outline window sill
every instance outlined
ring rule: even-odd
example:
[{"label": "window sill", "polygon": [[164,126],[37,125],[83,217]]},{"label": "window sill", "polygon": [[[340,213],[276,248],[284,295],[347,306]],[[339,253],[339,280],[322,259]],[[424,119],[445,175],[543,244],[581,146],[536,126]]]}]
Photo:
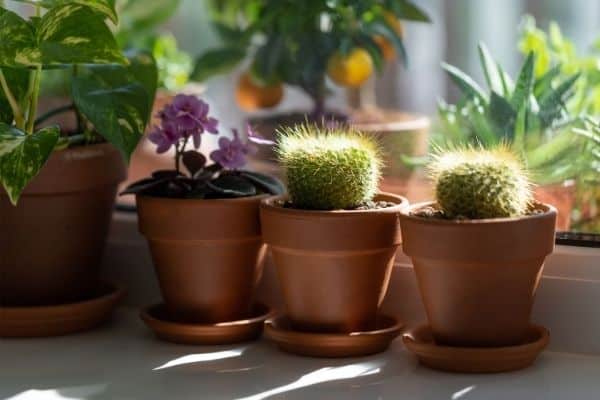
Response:
[{"label": "window sill", "polygon": [[600,374],[600,357],[545,351],[531,368],[513,373],[490,375],[465,375],[436,372],[418,365],[416,359],[403,348],[400,340],[396,340],[387,352],[370,357],[350,359],[318,359],[298,357],[283,353],[267,341],[228,346],[206,347],[176,345],[156,340],[139,319],[135,309],[121,308],[111,323],[92,332],[51,339],[0,340],[0,353],[7,362],[0,364],[0,397],[14,400],[37,399],[187,399],[207,396],[212,399],[246,398],[255,400],[269,398],[304,399],[358,398],[363,399],[391,398],[424,399],[526,399],[589,399],[597,397],[597,378]]}]

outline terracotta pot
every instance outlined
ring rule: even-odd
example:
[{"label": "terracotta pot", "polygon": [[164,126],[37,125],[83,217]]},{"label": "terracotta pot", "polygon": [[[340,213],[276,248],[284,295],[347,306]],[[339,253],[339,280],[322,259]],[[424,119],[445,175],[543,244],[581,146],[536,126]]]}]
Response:
[{"label": "terracotta pot", "polygon": [[140,232],[148,239],[152,257],[167,310],[172,318],[179,321],[209,323],[222,322],[243,319],[249,315],[256,286],[261,277],[265,247],[262,242],[259,215],[259,203],[266,195],[242,198],[209,200],[189,199],[176,199],[141,196],[137,197]]},{"label": "terracotta pot", "polygon": [[400,215],[404,252],[412,259],[420,291],[434,338],[440,344],[471,347],[483,346],[508,346],[521,343],[527,336],[530,326],[530,317],[536,290],[540,279],[545,258],[553,251],[556,214],[556,210],[553,206],[538,204],[537,208],[544,213],[517,218],[454,221],[414,216],[411,212],[433,203],[420,203],[406,210]]},{"label": "terracotta pot", "polygon": [[535,196],[536,200],[542,203],[553,204],[556,208],[558,212],[556,229],[559,231],[569,231],[571,228],[571,213],[575,207],[576,197],[576,182],[573,180],[567,180],[560,184],[546,185],[535,187]]},{"label": "terracotta pot", "polygon": [[396,251],[400,243],[400,236],[398,216],[400,211],[408,206],[408,201],[400,196],[380,192],[376,199],[396,203],[396,206],[383,209],[342,211],[314,211],[285,208],[280,206],[283,196],[266,199],[261,205],[261,219],[264,240],[268,245],[272,253],[288,314],[292,327],[297,330],[327,332],[348,332],[369,330],[375,327],[378,309],[386,293]]},{"label": "terracotta pot", "polygon": [[78,147],[53,153],[37,177],[27,186],[16,207],[12,206],[4,191],[0,188],[0,213],[2,226],[0,232],[0,304],[15,306],[57,304],[81,300],[94,290],[98,284],[99,268],[111,218],[117,186],[125,177],[125,166],[119,152],[109,143]]},{"label": "terracotta pot", "polygon": [[407,179],[411,177],[414,171],[406,166],[402,159],[403,156],[415,157],[427,155],[428,150],[429,132],[430,123],[427,117],[397,111],[374,108],[357,110],[352,113],[350,119],[351,125],[364,132],[375,136],[380,142],[384,157],[384,166],[383,173],[384,179],[393,178]]}]

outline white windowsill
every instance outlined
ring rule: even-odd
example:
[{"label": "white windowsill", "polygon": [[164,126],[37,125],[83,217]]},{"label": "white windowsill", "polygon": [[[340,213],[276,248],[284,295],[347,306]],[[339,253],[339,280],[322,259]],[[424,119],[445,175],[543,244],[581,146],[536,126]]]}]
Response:
[{"label": "white windowsill", "polygon": [[139,319],[136,310],[121,308],[112,322],[96,331],[58,338],[0,340],[0,352],[4,361],[0,365],[0,398],[15,400],[83,399],[100,400],[142,399],[146,400],[211,399],[334,399],[478,399],[493,400],[516,399],[573,400],[597,398],[600,387],[600,357],[588,356],[548,351],[544,352],[533,367],[518,372],[489,375],[470,375],[441,373],[419,366],[413,356],[404,349],[400,340],[396,340],[387,352],[369,357],[337,360],[298,357],[284,353],[265,340],[237,345],[208,347],[174,345],[156,340]]}]

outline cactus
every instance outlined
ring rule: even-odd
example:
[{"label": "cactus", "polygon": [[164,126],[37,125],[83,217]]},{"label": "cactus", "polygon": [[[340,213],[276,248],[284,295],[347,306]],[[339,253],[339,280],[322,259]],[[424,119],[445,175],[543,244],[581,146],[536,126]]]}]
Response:
[{"label": "cactus", "polygon": [[281,130],[277,148],[278,158],[285,171],[291,203],[296,208],[321,210],[344,209],[351,209],[371,200],[376,193],[380,176],[381,160],[376,142],[362,135],[354,129],[342,126],[323,128],[308,123]]},{"label": "cactus", "polygon": [[528,211],[532,201],[531,186],[528,176],[521,162],[515,155],[505,148],[500,148],[489,150],[467,148],[441,153],[436,155],[430,167],[430,172],[435,184],[435,190],[437,202],[446,218],[466,218],[470,219],[516,217],[525,215]]}]

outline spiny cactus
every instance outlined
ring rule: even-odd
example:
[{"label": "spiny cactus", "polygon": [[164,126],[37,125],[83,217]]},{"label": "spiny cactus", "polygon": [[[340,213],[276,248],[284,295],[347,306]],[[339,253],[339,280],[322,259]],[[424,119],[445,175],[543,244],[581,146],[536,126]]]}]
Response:
[{"label": "spiny cactus", "polygon": [[526,172],[519,159],[512,153],[504,148],[489,150],[466,148],[437,154],[430,168],[430,172],[435,184],[435,191],[438,204],[447,218],[467,218],[472,219],[514,217],[526,214],[532,200],[530,181]]},{"label": "spiny cactus", "polygon": [[277,148],[278,158],[285,171],[291,203],[297,208],[325,210],[354,208],[365,202],[370,201],[376,193],[380,176],[381,160],[378,148],[374,141],[347,127],[320,128],[309,123],[281,130]]}]

